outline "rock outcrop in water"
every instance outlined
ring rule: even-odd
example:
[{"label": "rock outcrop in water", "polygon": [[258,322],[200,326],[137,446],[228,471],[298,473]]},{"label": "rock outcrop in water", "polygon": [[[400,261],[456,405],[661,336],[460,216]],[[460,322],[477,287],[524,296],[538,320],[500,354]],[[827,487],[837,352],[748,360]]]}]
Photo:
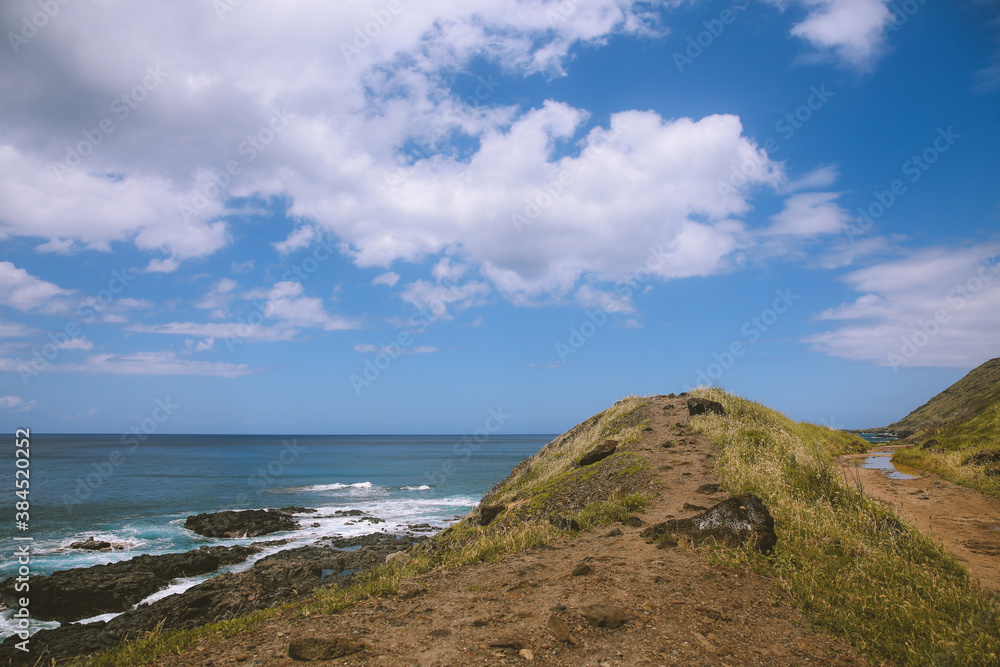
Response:
[{"label": "rock outcrop in water", "polygon": [[[157,555],[140,555],[127,561],[54,572],[51,576],[32,576],[30,583],[31,614],[36,619],[66,623],[106,613],[123,612],[152,594],[166,587],[176,578],[194,576],[212,572],[224,565],[239,563],[261,550],[258,546],[235,546],[229,547],[205,547],[184,553]],[[17,598],[24,595],[15,590],[15,580],[13,576],[0,584],[0,596],[9,608],[17,607]]]},{"label": "rock outcrop in water", "polygon": [[298,529],[299,525],[292,517],[291,513],[283,510],[269,509],[234,511],[230,510],[189,516],[185,522],[184,527],[206,537],[231,538],[254,537],[278,532]]},{"label": "rock outcrop in water", "polygon": [[[125,612],[107,622],[64,625],[56,629],[39,631],[31,637],[32,653],[26,654],[13,647],[19,638],[13,635],[0,645],[0,664],[33,665],[41,657],[61,660],[92,653],[116,644],[127,637],[133,638],[155,629],[186,629],[237,616],[304,597],[321,585],[346,585],[357,571],[385,562],[385,557],[422,541],[423,537],[402,537],[386,534],[373,534],[358,537],[329,540],[340,548],[364,547],[351,551],[343,551],[324,546],[308,546],[285,550],[261,559],[245,572],[224,574],[207,580],[187,590]],[[166,556],[140,556],[144,559],[166,558]]]}]

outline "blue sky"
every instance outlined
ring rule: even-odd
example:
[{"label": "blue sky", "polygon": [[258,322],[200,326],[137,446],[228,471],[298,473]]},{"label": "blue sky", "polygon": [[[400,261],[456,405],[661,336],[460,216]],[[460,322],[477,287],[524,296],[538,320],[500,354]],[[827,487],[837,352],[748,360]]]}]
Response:
[{"label": "blue sky", "polygon": [[7,2],[0,10],[5,42],[0,53],[0,425],[46,432],[271,433],[470,433],[503,417],[503,432],[560,432],[625,395],[678,392],[701,383],[718,384],[804,420],[850,428],[882,425],[900,418],[1000,350],[1000,4],[994,0],[738,0],[730,3],[693,0],[445,0],[424,6],[402,0],[260,4],[198,1],[130,3]]}]

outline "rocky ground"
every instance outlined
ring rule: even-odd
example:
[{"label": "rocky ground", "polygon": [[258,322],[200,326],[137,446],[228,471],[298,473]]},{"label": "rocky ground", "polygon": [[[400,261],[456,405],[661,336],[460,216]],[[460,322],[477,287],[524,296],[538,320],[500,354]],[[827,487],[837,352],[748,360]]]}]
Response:
[{"label": "rocky ground", "polygon": [[292,612],[265,621],[251,632],[227,639],[205,638],[179,655],[162,656],[155,664],[175,666],[292,665],[307,660],[330,665],[605,665],[867,665],[867,660],[848,645],[813,629],[779,594],[773,582],[747,571],[709,565],[703,553],[684,544],[664,548],[645,539],[639,533],[657,523],[687,518],[729,497],[716,486],[713,444],[683,427],[689,413],[683,398],[658,397],[650,401],[651,424],[640,443],[624,447],[643,456],[661,483],[660,492],[639,519],[569,538],[494,563],[431,572],[405,583],[398,596],[370,600],[335,615],[299,617]]}]

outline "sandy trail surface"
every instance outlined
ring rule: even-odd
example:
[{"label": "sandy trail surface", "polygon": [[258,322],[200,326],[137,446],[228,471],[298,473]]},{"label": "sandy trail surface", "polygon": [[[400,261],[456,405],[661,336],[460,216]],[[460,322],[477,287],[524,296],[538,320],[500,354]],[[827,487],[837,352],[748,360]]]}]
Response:
[{"label": "sandy trail surface", "polygon": [[[904,472],[920,475],[915,479],[892,479],[880,470],[859,468],[858,465],[869,457],[871,453],[864,455],[851,455],[838,458],[839,469],[852,483],[861,485],[866,494],[892,507],[900,516],[944,546],[946,550],[967,567],[974,580],[994,593],[1000,593],[1000,502],[971,489],[948,482],[935,474],[905,469]],[[876,445],[871,452],[893,452],[904,445]]]}]

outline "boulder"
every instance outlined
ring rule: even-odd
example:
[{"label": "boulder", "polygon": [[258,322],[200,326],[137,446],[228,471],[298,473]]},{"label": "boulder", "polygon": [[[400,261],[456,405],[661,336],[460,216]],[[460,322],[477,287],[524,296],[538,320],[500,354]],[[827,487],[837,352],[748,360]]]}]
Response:
[{"label": "boulder", "polygon": [[986,465],[1000,463],[1000,450],[994,449],[990,449],[988,450],[982,450],[970,456],[965,460],[964,465]]},{"label": "boulder", "polygon": [[693,517],[685,519],[674,519],[654,525],[642,531],[640,535],[650,540],[657,540],[669,535],[686,535],[696,544],[710,540],[732,545],[749,542],[760,552],[770,551],[776,543],[777,539],[774,529],[774,521],[767,508],[758,497],[752,494],[745,494],[728,499]]},{"label": "boulder", "polygon": [[618,445],[618,441],[612,440],[605,440],[602,444],[597,446],[585,455],[579,462],[579,466],[584,466],[591,465],[602,460],[615,453]]},{"label": "boulder", "polygon": [[96,541],[92,535],[87,540],[74,542],[70,544],[68,548],[72,549],[91,550],[98,551],[96,550],[110,549],[113,547],[112,543],[105,541]]},{"label": "boulder", "polygon": [[709,413],[714,413],[725,417],[726,413],[722,404],[716,401],[700,398],[690,398],[686,401],[690,416],[694,416]]},{"label": "boulder", "polygon": [[929,450],[939,448],[941,447],[940,443],[935,439],[929,439],[922,444],[921,448],[925,450]]},{"label": "boulder", "polygon": [[299,529],[299,524],[293,520],[290,514],[280,510],[266,509],[235,511],[230,510],[213,513],[204,513],[188,517],[183,527],[205,537],[228,538],[254,537],[282,531]]},{"label": "boulder", "polygon": [[711,495],[720,492],[720,485],[716,483],[708,483],[700,485],[696,490],[696,493],[707,495]]},{"label": "boulder", "polygon": [[480,515],[479,522],[481,526],[488,526],[496,517],[500,513],[506,509],[506,505],[488,505],[480,508]]}]

